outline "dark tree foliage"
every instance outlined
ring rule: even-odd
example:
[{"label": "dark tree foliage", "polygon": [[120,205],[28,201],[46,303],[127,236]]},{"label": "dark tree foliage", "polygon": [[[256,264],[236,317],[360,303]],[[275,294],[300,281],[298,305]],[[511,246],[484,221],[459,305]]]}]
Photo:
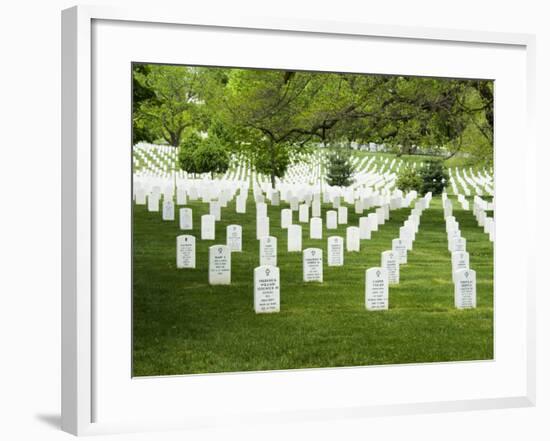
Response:
[{"label": "dark tree foliage", "polygon": [[424,167],[421,169],[420,174],[423,182],[422,187],[422,193],[424,194],[430,192],[435,195],[442,193],[448,180],[448,175],[442,161],[436,160],[429,160],[424,163]]},{"label": "dark tree foliage", "polygon": [[338,150],[328,155],[328,160],[327,179],[327,183],[332,186],[338,186],[347,187],[353,183],[353,179],[354,167],[350,160],[350,155],[342,150]]}]

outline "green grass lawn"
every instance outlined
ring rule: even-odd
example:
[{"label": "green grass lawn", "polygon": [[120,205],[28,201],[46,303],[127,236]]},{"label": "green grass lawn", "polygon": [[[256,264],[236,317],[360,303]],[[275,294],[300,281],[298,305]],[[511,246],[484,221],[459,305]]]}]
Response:
[{"label": "green grass lawn", "polygon": [[[289,206],[268,207],[272,234],[278,238],[278,262],[281,278],[281,313],[255,314],[253,308],[253,269],[259,265],[258,244],[255,235],[255,205],[250,194],[246,214],[235,214],[235,201],[222,211],[222,221],[216,222],[216,241],[200,241],[200,216],[208,212],[208,204],[192,202],[194,229],[192,233],[179,231],[179,223],[162,221],[161,213],[148,213],[145,206],[134,206],[133,217],[133,376],[142,376],[368,365],[493,359],[493,246],[476,222],[473,213],[455,209],[454,214],[467,241],[471,268],[477,271],[477,309],[459,310],[454,308],[454,290],[451,277],[451,257],[448,251],[441,201],[436,197],[422,216],[413,251],[409,253],[407,265],[401,265],[400,284],[390,286],[388,311],[365,311],[365,269],[380,265],[381,252],[391,248],[391,243],[410,212],[410,208],[391,211],[391,220],[372,233],[372,240],[362,240],[360,253],[344,253],[345,266],[329,268],[326,263],[326,228],[322,240],[309,240],[309,224],[303,224],[303,248],[318,247],[324,251],[324,283],[302,283],[302,253],[287,253],[286,230],[280,230],[280,210]],[[233,223],[243,225],[243,253],[232,253],[232,282],[230,286],[209,286],[208,281],[208,246],[225,242],[225,227]],[[194,234],[197,239],[196,270],[176,269],[176,236],[180,234]],[[350,205],[348,226],[358,224],[358,216]],[[330,230],[330,234],[345,237],[345,225],[336,230]],[[323,205],[323,220],[330,206]]]}]

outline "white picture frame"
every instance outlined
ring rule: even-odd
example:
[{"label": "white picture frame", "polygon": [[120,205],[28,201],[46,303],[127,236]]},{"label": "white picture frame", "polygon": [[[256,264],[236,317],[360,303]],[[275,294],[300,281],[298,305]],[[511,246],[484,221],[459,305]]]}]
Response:
[{"label": "white picture frame", "polygon": [[[221,425],[234,422],[315,420],[336,418],[530,406],[535,404],[535,239],[532,233],[524,244],[514,243],[507,233],[511,227],[504,219],[515,205],[534,214],[524,222],[526,230],[533,232],[537,209],[534,172],[526,173],[526,166],[535,164],[535,145],[533,132],[535,39],[532,35],[432,29],[352,23],[316,22],[262,18],[234,20],[212,17],[186,17],[183,9],[164,12],[140,9],[125,11],[108,7],[78,6],[63,11],[62,16],[62,331],[62,429],[77,435],[144,430],[158,430]],[[101,276],[104,231],[98,211],[105,204],[116,203],[116,193],[108,203],[100,186],[114,177],[93,149],[99,122],[95,89],[102,74],[94,63],[103,55],[101,51],[115,34],[121,36],[133,26],[155,30],[150,42],[164,33],[183,29],[204,32],[205,38],[213,33],[265,36],[285,44],[296,44],[301,38],[324,39],[337,47],[369,41],[385,44],[406,44],[411,53],[423,47],[433,51],[442,46],[464,51],[475,59],[478,51],[518,62],[507,67],[510,72],[502,94],[496,93],[495,110],[497,128],[495,172],[500,216],[496,234],[500,244],[495,249],[496,268],[501,264],[503,271],[495,270],[495,296],[503,300],[495,303],[495,341],[507,339],[514,350],[508,354],[497,348],[494,362],[420,365],[403,368],[394,366],[369,368],[306,370],[292,372],[210,375],[176,379],[189,393],[188,399],[199,399],[200,392],[216,399],[216,390],[233,391],[258,387],[308,388],[314,400],[316,384],[326,387],[327,401],[318,406],[304,400],[299,407],[292,407],[289,400],[273,395],[276,409],[260,406],[258,411],[244,411],[236,404],[231,410],[223,401],[209,410],[175,417],[165,410],[174,404],[168,396],[170,378],[127,380],[139,384],[137,394],[123,387],[116,394],[128,392],[127,401],[142,396],[144,401],[166,396],[166,404],[140,409],[140,418],[131,418],[120,410],[123,401],[113,403],[111,410],[103,410],[106,385],[116,387],[106,365],[101,362],[105,345],[96,321],[104,308],[95,299],[106,277]],[[413,375],[430,380],[445,375],[494,375],[495,365],[511,366],[499,372],[491,389],[481,390],[477,396],[448,391],[420,394],[412,390],[409,397],[388,394],[387,400],[362,401],[360,396],[347,400],[345,393],[339,395],[336,390],[344,384],[355,384],[381,372],[389,372],[397,378]],[[518,185],[513,187],[506,183],[511,160],[502,133],[522,142],[525,158],[518,167]],[[521,253],[521,272],[515,285],[498,282],[509,272],[505,258],[512,251]],[[514,98],[520,121],[517,128],[505,127],[509,109],[503,107],[508,89],[513,90],[514,80],[517,88]],[[516,337],[501,332],[499,326],[512,325],[512,318],[520,325]],[[449,72],[438,71],[437,63],[426,60],[426,75]],[[127,354],[127,333],[109,343],[126,345],[121,354]],[[513,390],[498,389],[505,377],[514,385]],[[209,61],[204,64],[214,64],[221,55],[208,51]],[[395,67],[386,73],[400,73],[402,60],[396,59]],[[274,67],[259,60],[249,62],[254,67]],[[516,296],[517,312],[510,305],[509,296]],[[120,116],[128,121],[123,130],[129,132],[130,118],[128,114]],[[127,243],[122,240],[111,246],[123,248]],[[132,58],[135,54],[119,52],[119,56]],[[511,240],[509,250],[499,246]],[[106,279],[117,286],[126,282]],[[120,376],[130,372],[122,366]],[[134,61],[155,61],[148,58]],[[229,63],[220,59],[220,66]]]}]

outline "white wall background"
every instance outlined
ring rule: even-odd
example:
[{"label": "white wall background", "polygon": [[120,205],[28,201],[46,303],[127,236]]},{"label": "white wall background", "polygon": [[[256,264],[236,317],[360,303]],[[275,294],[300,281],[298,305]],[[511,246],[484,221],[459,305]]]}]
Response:
[{"label": "white wall background", "polygon": [[[59,440],[71,437],[59,431],[60,387],[60,29],[60,10],[75,3],[62,0],[5,1],[0,8],[0,248],[0,440]],[[549,153],[544,130],[549,124],[550,38],[549,15],[544,1],[530,0],[507,2],[495,0],[391,0],[338,0],[273,0],[266,2],[239,0],[202,0],[188,4],[191,15],[211,13],[240,16],[268,16],[501,31],[536,33],[538,38],[537,71],[537,131],[539,146],[538,174],[541,203],[539,207],[539,232],[543,231],[547,211],[542,202],[547,203]],[[550,370],[550,328],[548,292],[544,276],[547,263],[540,259],[538,263],[538,404],[536,408],[357,420],[277,426],[238,427],[182,433],[118,435],[116,440],[221,439],[315,439],[319,440],[352,439],[462,440],[466,439],[537,440],[550,439],[550,388],[548,377]],[[170,5],[168,1],[115,0],[100,2],[90,0],[86,2],[128,6],[133,4]],[[541,236],[541,246],[550,247],[548,237]]]}]

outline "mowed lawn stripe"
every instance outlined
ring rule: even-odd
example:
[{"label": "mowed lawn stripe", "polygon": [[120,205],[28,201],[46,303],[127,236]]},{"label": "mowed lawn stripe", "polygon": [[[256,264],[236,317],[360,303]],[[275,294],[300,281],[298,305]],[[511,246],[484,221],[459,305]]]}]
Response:
[{"label": "mowed lawn stripe", "polygon": [[[492,270],[492,246],[470,213],[456,214],[471,255],[471,267],[478,272],[478,309],[459,311],[454,308],[450,262],[440,198],[433,198],[430,209],[424,212],[413,251],[409,253],[409,264],[401,266],[401,284],[390,287],[390,311],[369,312],[364,309],[364,273],[367,268],[380,265],[380,252],[391,248],[391,239],[396,238],[411,209],[392,210],[389,220],[368,240],[361,240],[361,252],[344,254],[344,267],[328,267],[326,242],[329,235],[345,236],[345,227],[359,224],[353,206],[348,207],[348,225],[339,225],[338,230],[326,230],[325,213],[331,206],[323,205],[323,240],[309,240],[309,224],[302,223],[303,249],[314,246],[324,250],[324,283],[302,283],[302,253],[286,253],[287,241],[286,230],[280,229],[280,210],[289,206],[268,207],[272,234],[278,238],[278,265],[281,271],[281,313],[256,315],[253,310],[253,270],[259,263],[255,205],[250,194],[246,214],[236,214],[234,201],[222,210],[222,221],[216,223],[216,241],[200,241],[200,215],[208,213],[208,204],[192,201],[194,228],[192,232],[180,231],[177,222],[162,222],[161,213],[149,213],[144,206],[134,206],[133,311],[134,376],[213,372],[263,370],[421,362],[489,359],[493,357]],[[231,224],[243,225],[243,252],[232,254],[232,286],[209,286],[208,281],[208,246],[225,242],[225,227]],[[175,242],[178,234],[193,234],[197,239],[197,270],[176,270]],[[294,224],[299,219],[294,212]]]}]

